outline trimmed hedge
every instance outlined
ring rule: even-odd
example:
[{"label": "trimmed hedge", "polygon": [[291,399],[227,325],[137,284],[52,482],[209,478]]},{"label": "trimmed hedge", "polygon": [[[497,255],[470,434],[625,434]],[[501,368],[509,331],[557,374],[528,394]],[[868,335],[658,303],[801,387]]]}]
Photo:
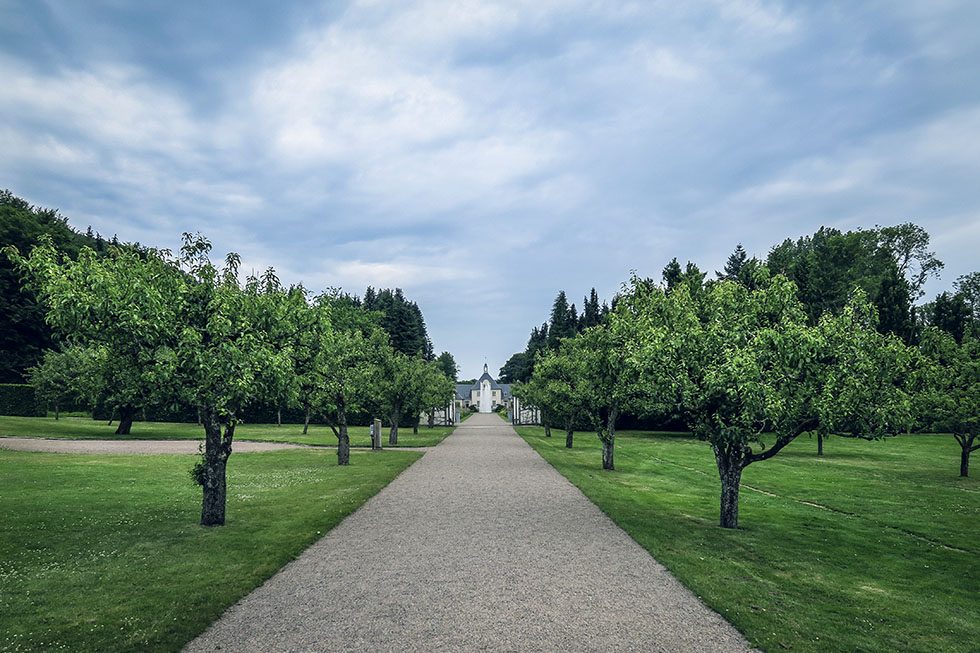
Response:
[{"label": "trimmed hedge", "polygon": [[10,416],[41,417],[46,416],[46,408],[38,400],[33,386],[26,384],[0,384],[0,415]]}]

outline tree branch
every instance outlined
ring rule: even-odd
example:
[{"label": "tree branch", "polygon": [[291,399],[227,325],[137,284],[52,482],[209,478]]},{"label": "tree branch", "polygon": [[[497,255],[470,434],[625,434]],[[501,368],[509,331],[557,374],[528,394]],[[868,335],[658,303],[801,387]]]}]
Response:
[{"label": "tree branch", "polygon": [[819,419],[815,418],[811,418],[798,425],[794,431],[785,436],[777,438],[773,446],[760,453],[752,453],[744,459],[743,468],[752,463],[766,460],[774,456],[783,448],[804,432],[812,431],[819,426]]}]

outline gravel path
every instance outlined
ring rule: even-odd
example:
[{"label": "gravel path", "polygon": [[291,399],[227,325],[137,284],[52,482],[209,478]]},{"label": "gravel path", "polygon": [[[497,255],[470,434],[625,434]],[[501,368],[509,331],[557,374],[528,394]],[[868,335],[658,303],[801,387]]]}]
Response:
[{"label": "gravel path", "polygon": [[185,650],[192,651],[331,651],[536,650],[747,651],[750,647],[734,628],[710,610],[528,446],[497,415],[474,415],[386,488],[262,586],[231,608]]},{"label": "gravel path", "polygon": [[[191,440],[82,440],[0,437],[0,448],[21,451],[86,454],[198,454],[201,441]],[[296,448],[302,448],[302,445],[278,443],[235,441],[233,447],[234,453],[244,453]]]}]

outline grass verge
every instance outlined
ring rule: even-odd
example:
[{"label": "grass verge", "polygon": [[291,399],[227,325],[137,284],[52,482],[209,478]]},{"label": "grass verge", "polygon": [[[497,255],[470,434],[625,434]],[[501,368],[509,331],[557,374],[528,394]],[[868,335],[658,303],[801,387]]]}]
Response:
[{"label": "grass verge", "polygon": [[739,530],[718,528],[719,482],[709,446],[684,436],[631,432],[617,433],[616,472],[602,472],[599,441],[593,434],[576,434],[575,450],[564,449],[564,437],[545,438],[540,427],[518,427],[519,433],[548,461],[703,600],[741,630],[753,644],[769,651],[976,651],[980,636],[980,479],[958,479],[958,448],[950,436],[918,435],[873,442],[833,438],[826,445],[827,456],[818,459],[814,440],[800,439],[771,460],[749,466],[743,476]]},{"label": "grass verge", "polygon": [[[22,417],[0,416],[0,437],[34,437],[76,439],[177,439],[203,440],[203,428],[196,424],[161,422],[134,422],[130,436],[114,436],[115,426],[85,417],[62,417],[58,420],[48,417]],[[319,446],[336,446],[337,438],[328,426],[310,425],[308,434],[304,435],[302,424],[252,424],[244,423],[236,427],[235,440],[243,440],[292,443]],[[451,433],[455,427],[436,426],[430,429],[421,424],[418,434],[413,434],[411,428],[399,428],[399,443],[394,447],[418,447],[435,446]],[[370,447],[369,426],[353,426],[348,428],[352,446],[359,447]],[[387,447],[388,428],[383,429],[383,444]]]},{"label": "grass verge", "polygon": [[228,607],[264,581],[366,501],[422,455],[414,452],[353,452],[350,467],[338,467],[330,450],[297,450],[233,455],[229,462],[228,523],[220,528],[199,527],[200,491],[189,477],[193,456],[93,456],[0,451],[0,651],[82,650],[93,651],[173,651],[201,632]]}]

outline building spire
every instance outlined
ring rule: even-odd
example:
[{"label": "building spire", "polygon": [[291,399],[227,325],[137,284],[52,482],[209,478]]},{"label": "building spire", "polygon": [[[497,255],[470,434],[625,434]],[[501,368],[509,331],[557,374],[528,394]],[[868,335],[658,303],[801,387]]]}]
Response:
[{"label": "building spire", "polygon": [[488,374],[488,366],[486,362],[484,364],[484,373],[487,374]]}]

